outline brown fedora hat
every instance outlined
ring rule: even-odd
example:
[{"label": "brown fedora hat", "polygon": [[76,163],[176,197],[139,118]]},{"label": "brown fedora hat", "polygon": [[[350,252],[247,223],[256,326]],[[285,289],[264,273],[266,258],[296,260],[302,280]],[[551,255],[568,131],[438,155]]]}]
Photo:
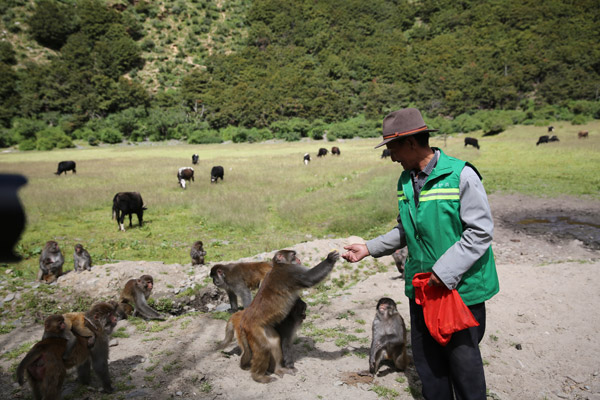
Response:
[{"label": "brown fedora hat", "polygon": [[385,117],[383,121],[383,141],[374,148],[380,147],[391,141],[399,138],[413,135],[424,132],[428,132],[439,131],[436,129],[429,129],[426,125],[419,110],[415,108],[407,108],[392,112]]}]

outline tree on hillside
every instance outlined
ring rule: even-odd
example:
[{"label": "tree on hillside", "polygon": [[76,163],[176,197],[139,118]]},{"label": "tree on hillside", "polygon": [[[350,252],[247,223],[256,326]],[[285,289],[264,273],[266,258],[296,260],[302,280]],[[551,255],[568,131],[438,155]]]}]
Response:
[{"label": "tree on hillside", "polygon": [[72,7],[54,0],[41,0],[35,3],[34,11],[28,21],[30,31],[34,38],[42,45],[56,50],[60,49],[67,39],[69,35],[77,30],[77,22]]}]

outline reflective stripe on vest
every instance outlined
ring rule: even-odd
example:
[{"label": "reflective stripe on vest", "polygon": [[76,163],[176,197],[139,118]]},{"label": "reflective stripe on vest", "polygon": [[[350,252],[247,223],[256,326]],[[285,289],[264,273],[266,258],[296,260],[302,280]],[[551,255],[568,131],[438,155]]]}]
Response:
[{"label": "reflective stripe on vest", "polygon": [[459,200],[459,188],[445,188],[441,189],[436,187],[435,189],[425,190],[421,191],[419,198],[419,202],[422,202],[434,200]]}]

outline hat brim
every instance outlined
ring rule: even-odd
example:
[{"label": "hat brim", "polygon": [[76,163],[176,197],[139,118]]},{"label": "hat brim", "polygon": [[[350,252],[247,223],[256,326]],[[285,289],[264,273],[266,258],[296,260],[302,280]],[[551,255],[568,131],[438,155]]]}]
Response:
[{"label": "hat brim", "polygon": [[438,129],[425,129],[420,131],[407,133],[402,135],[395,136],[384,140],[380,143],[374,147],[375,149],[380,147],[392,141],[402,138],[426,132],[436,132],[440,130]]}]

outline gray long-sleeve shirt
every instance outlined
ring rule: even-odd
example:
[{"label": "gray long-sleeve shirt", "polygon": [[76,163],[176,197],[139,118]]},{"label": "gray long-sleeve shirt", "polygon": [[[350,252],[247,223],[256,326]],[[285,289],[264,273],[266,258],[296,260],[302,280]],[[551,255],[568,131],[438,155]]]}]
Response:
[{"label": "gray long-sleeve shirt", "polygon": [[[493,221],[490,208],[485,190],[478,175],[470,166],[466,165],[461,172],[459,186],[460,208],[460,218],[465,227],[461,239],[448,249],[434,264],[433,270],[449,289],[455,289],[464,273],[484,254],[491,244],[493,233]],[[397,219],[398,225],[387,233],[366,242],[367,247],[371,256],[378,257],[392,254],[395,250],[406,246],[405,232],[399,215]],[[435,150],[435,155],[422,172],[411,171],[417,204],[421,189],[437,163],[439,156],[439,150]]]}]

